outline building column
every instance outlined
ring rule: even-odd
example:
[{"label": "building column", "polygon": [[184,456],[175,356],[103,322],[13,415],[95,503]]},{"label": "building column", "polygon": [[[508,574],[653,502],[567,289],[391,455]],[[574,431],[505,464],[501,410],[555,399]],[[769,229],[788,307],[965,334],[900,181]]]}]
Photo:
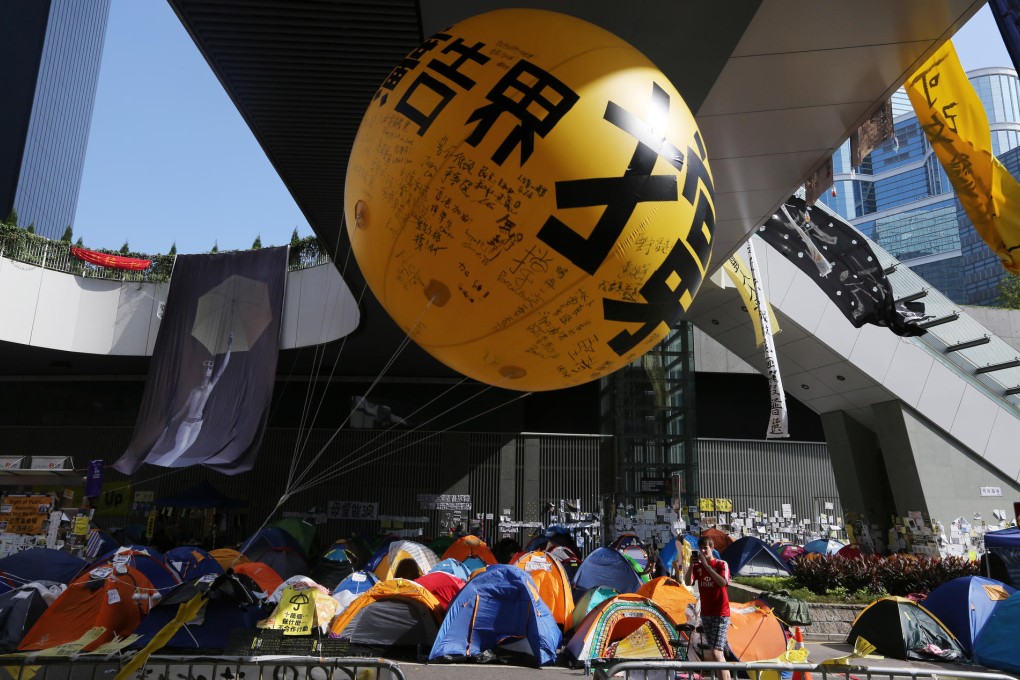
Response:
[{"label": "building column", "polygon": [[878,533],[884,545],[884,533],[895,507],[879,441],[873,433],[843,411],[821,414],[822,423],[843,511],[863,514],[872,534]]}]

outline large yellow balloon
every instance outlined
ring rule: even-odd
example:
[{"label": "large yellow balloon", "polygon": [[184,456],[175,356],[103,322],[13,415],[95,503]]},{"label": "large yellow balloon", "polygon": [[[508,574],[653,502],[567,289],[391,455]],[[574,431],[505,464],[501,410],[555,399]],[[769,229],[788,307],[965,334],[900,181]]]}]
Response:
[{"label": "large yellow balloon", "polygon": [[447,365],[480,381],[513,390],[550,390],[579,384],[601,377],[638,358],[661,340],[692,300],[709,265],[714,224],[714,190],[705,148],[690,110],[668,80],[640,52],[607,31],[573,17],[546,11],[513,9],[490,12],[461,22],[429,39],[402,61],[378,90],[363,119],[350,158],[345,190],[345,217],[355,256],[374,294],[399,325],[428,352]]}]

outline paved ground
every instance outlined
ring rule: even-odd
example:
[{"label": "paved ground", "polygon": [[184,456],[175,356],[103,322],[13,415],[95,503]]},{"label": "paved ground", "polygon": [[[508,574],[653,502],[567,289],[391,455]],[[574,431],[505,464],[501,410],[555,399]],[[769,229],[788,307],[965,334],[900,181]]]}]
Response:
[{"label": "paved ground", "polygon": [[[401,662],[400,666],[409,680],[514,680],[521,679],[548,680],[584,677],[584,670],[558,667],[534,669],[502,665],[468,664],[449,665],[441,664],[429,665]],[[910,662],[887,659],[860,659],[857,663],[866,666],[875,666],[922,670],[934,670],[945,676],[952,676],[951,671],[985,671],[997,673],[1001,672],[975,665],[946,664],[923,662]],[[848,655],[853,649],[847,644],[807,641],[806,646],[809,650],[809,662],[818,663],[827,659]]]}]

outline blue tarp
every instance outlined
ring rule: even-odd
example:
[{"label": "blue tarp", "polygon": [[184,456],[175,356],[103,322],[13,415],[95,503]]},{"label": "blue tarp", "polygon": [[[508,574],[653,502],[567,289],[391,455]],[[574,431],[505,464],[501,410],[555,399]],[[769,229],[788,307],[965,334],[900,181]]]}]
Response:
[{"label": "blue tarp", "polygon": [[1017,652],[1018,640],[1020,640],[1020,592],[1016,592],[1006,600],[1000,602],[985,624],[974,644],[974,653],[975,661],[982,665],[1005,671],[1020,672],[1020,656]]},{"label": "blue tarp", "polygon": [[595,550],[582,562],[575,575],[573,585],[575,593],[582,593],[591,588],[599,586],[608,586],[620,593],[636,593],[642,585],[641,579],[624,555],[610,548],[603,547]]},{"label": "blue tarp", "polygon": [[497,651],[500,647],[530,654],[538,667],[554,663],[562,635],[550,610],[541,599],[531,578],[524,570],[509,565],[497,564],[489,566],[470,580],[451,603],[431,651],[429,659],[457,659],[477,656],[487,651]]},{"label": "blue tarp", "polygon": [[987,551],[1001,560],[1009,577],[1008,581],[1010,585],[1020,588],[1020,528],[1008,528],[1002,530],[984,533],[985,546]]},{"label": "blue tarp", "polygon": [[996,598],[1002,590],[1011,595],[1016,590],[996,580],[977,576],[966,576],[953,579],[940,585],[932,591],[921,604],[945,624],[957,638],[969,656],[973,655],[975,641],[995,609],[1003,600]]}]

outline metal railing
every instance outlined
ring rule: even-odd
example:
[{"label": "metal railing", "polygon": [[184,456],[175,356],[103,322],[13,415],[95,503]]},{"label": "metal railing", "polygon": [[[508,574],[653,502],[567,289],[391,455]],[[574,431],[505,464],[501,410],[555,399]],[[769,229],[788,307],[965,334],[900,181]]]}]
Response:
[{"label": "metal railing", "polygon": [[[283,656],[237,657],[184,657],[154,656],[134,675],[134,680],[407,680],[399,664],[383,658],[327,658]],[[113,680],[123,665],[117,661],[80,655],[73,658],[36,657],[14,658],[5,657],[0,668],[0,680]]]},{"label": "metal railing", "polygon": [[[171,265],[157,266],[151,270],[135,271],[106,268],[80,260],[71,254],[69,243],[49,240],[39,237],[17,240],[5,238],[0,234],[0,256],[14,262],[82,277],[139,283],[159,283],[168,281]],[[313,247],[292,252],[287,271],[294,271],[322,265],[331,262],[330,256],[320,248]],[[145,256],[166,260],[166,255]]]},{"label": "metal railing", "polygon": [[813,680],[870,680],[902,678],[941,680],[945,678],[958,678],[976,680],[1018,680],[1014,676],[994,672],[950,669],[945,667],[939,668],[924,668],[859,665],[800,664],[767,662],[733,663],[727,662],[633,660],[617,662],[594,670],[596,679],[623,678],[627,680],[694,680],[698,678],[708,678],[716,671],[730,671],[731,678],[747,677],[753,680],[778,680],[782,673],[811,673]]}]

